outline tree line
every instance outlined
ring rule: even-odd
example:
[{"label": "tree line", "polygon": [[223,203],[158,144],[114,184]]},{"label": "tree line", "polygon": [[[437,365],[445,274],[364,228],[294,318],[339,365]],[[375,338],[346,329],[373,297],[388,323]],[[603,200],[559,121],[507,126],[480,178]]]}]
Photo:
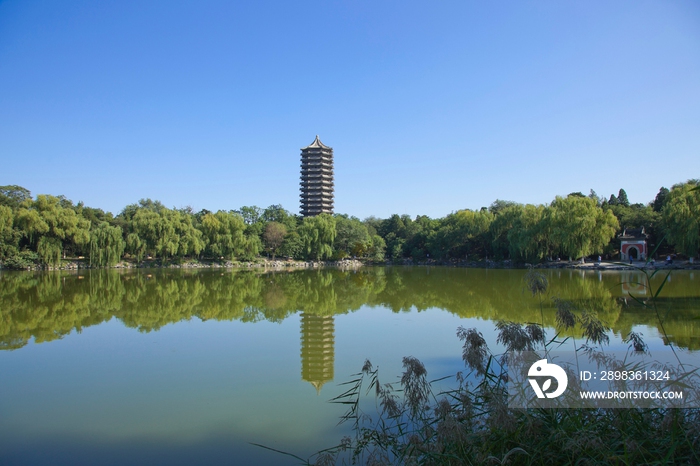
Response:
[{"label": "tree line", "polygon": [[146,259],[177,260],[184,259],[250,261],[264,256],[274,259],[281,256],[301,260],[335,260],[352,257],[374,260],[509,260],[534,263],[560,256],[576,259],[596,254],[613,257],[619,247],[618,235],[626,228],[645,227],[651,245],[663,244],[681,254],[694,257],[700,248],[700,180],[690,180],[659,191],[655,199],[647,204],[630,204],[623,188],[616,196],[600,197],[592,190],[588,196],[578,192],[556,198],[544,206],[498,200],[479,210],[460,210],[438,219],[421,216],[393,215],[385,220],[371,217],[364,220],[341,214],[302,218],[277,205],[266,207],[244,206],[236,210],[211,212],[205,209],[195,213],[191,208],[168,208],[158,201],[143,199],[126,207],[117,215],[71,201],[63,196],[39,195],[33,198],[29,190],[19,186],[0,186],[0,260],[5,268],[25,268],[35,264],[56,265],[66,257],[84,257],[94,266],[111,266],[124,259],[140,262]]}]

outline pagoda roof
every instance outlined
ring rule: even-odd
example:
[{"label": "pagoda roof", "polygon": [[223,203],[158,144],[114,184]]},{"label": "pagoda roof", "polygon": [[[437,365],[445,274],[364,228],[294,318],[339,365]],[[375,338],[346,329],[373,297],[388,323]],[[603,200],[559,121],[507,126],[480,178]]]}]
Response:
[{"label": "pagoda roof", "polygon": [[332,148],[323,144],[320,140],[318,135],[316,135],[315,139],[310,145],[306,147],[301,149],[301,150],[314,149],[327,149],[332,150]]}]

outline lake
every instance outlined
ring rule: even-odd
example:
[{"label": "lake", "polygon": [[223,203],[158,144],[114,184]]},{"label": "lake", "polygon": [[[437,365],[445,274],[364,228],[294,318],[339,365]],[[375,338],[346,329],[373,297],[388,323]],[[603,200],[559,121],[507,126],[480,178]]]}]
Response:
[{"label": "lake", "polygon": [[671,343],[684,355],[700,363],[700,276],[689,270],[654,276],[652,288],[665,284],[656,305],[664,317],[663,333],[656,313],[638,303],[651,297],[641,272],[583,272],[579,270],[545,270],[550,286],[541,303],[525,289],[524,271],[425,267],[366,267],[353,272],[333,269],[267,272],[234,270],[140,269],[42,273],[8,272],[0,273],[0,464],[297,464],[293,458],[252,445],[256,443],[305,457],[323,448],[336,445],[350,428],[337,423],[345,408],[328,400],[344,391],[340,384],[359,372],[366,358],[379,368],[383,383],[398,380],[403,356],[415,356],[425,364],[431,380],[464,371],[460,343],[455,334],[458,326],[478,328],[496,351],[495,321],[544,322],[550,337],[555,334],[553,297],[572,300],[579,308],[593,310],[610,328],[611,347],[627,348],[621,340],[632,330],[642,333],[652,351]]}]

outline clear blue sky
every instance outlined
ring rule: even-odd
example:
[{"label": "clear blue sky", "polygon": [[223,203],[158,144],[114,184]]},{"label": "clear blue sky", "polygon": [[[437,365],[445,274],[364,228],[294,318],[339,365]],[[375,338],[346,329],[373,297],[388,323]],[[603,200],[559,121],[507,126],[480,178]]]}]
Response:
[{"label": "clear blue sky", "polygon": [[74,1],[0,0],[0,184],[19,184],[36,193],[60,194],[115,213],[142,198],[160,199],[166,206],[213,210],[279,204],[298,213],[299,150],[318,136],[335,151],[335,212],[386,218],[393,213],[441,217],[457,209],[486,207],[497,198],[527,203],[549,203],[557,195],[593,189],[606,197],[624,187],[632,203],[652,201],[659,188],[700,176],[700,2],[696,1],[399,1]]}]

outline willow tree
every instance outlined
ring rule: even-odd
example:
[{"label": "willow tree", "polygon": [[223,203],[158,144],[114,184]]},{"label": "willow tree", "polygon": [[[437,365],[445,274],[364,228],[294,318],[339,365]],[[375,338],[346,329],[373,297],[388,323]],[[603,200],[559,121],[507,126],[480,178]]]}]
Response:
[{"label": "willow tree", "polygon": [[511,257],[516,257],[526,261],[536,261],[541,260],[547,256],[550,251],[550,229],[548,209],[541,205],[532,205],[528,204],[520,209],[520,214],[515,218],[507,235],[510,249]]},{"label": "willow tree", "polygon": [[674,245],[678,251],[691,257],[695,256],[700,248],[700,180],[690,180],[685,183],[674,185],[666,198],[662,213],[666,233],[670,243]]},{"label": "willow tree", "polygon": [[434,257],[458,257],[463,258],[468,254],[474,254],[489,255],[491,242],[489,235],[489,227],[494,218],[493,214],[486,210],[474,211],[466,209],[449,215],[441,221],[441,225],[429,241],[431,251]]},{"label": "willow tree", "polygon": [[101,222],[98,226],[91,231],[89,255],[91,265],[102,266],[114,266],[121,258],[125,249],[125,241],[124,241],[121,228],[117,226],[111,226],[106,222]]},{"label": "willow tree", "polygon": [[549,213],[549,224],[550,238],[553,242],[564,254],[574,258],[581,258],[597,252],[602,252],[604,247],[613,239],[619,227],[619,223],[613,212],[604,210],[597,206],[596,202],[587,197],[571,196],[564,198],[557,196],[550,206]]},{"label": "willow tree", "polygon": [[62,244],[59,238],[48,236],[42,236],[39,240],[37,246],[37,253],[41,261],[45,264],[54,265],[58,265],[60,261],[62,253]]},{"label": "willow tree", "polygon": [[323,260],[331,257],[333,253],[333,248],[332,246],[336,236],[336,220],[328,214],[321,214],[316,216],[304,218],[301,226],[299,227],[298,232],[303,244],[303,250],[306,257],[315,260]]},{"label": "willow tree", "polygon": [[219,211],[214,214],[209,212],[203,215],[200,221],[199,228],[202,232],[205,245],[204,251],[207,255],[215,257],[224,257],[231,260],[242,255],[245,251],[246,241],[244,234],[245,226],[244,219],[239,214],[232,212]]},{"label": "willow tree", "polygon": [[202,238],[202,232],[195,227],[193,221],[193,215],[187,209],[181,210],[166,210],[166,221],[174,225],[175,235],[178,239],[178,246],[176,252],[172,254],[180,257],[189,256],[198,256],[205,246],[205,242]]},{"label": "willow tree", "polygon": [[17,222],[21,232],[27,237],[31,246],[36,244],[36,250],[43,263],[55,265],[65,253],[66,247],[73,245],[81,246],[87,244],[90,239],[90,222],[78,215],[72,207],[72,203],[64,198],[47,195],[39,195],[35,201],[25,200],[18,209],[16,214]]},{"label": "willow tree", "polygon": [[510,253],[510,257],[514,257],[509,238],[509,232],[512,230],[513,226],[522,214],[523,208],[521,204],[510,203],[504,206],[505,201],[495,201],[489,209],[495,215],[494,219],[489,226],[489,233],[491,241],[491,250],[495,258],[500,259],[505,259]]},{"label": "willow tree", "polygon": [[137,233],[133,232],[127,235],[125,247],[125,251],[135,258],[136,258],[137,262],[141,262],[144,257],[146,253],[146,243],[141,239]]},{"label": "willow tree", "polygon": [[128,252],[137,256],[145,254],[155,257],[162,251],[163,247],[174,234],[174,229],[166,229],[158,212],[147,208],[138,208],[129,220],[127,224],[130,232],[127,238],[127,244]]},{"label": "willow tree", "polygon": [[17,245],[18,235],[16,231],[13,227],[14,221],[14,215],[12,209],[9,207],[4,205],[0,205],[0,259],[8,257],[17,252]]},{"label": "willow tree", "polygon": [[127,229],[127,251],[138,257],[145,252],[151,256],[164,258],[176,256],[181,257],[192,255],[197,255],[205,248],[205,243],[202,237],[202,232],[194,227],[193,216],[188,210],[167,209],[159,201],[140,200],[139,205],[131,205],[126,207],[120,216],[126,221]]}]

